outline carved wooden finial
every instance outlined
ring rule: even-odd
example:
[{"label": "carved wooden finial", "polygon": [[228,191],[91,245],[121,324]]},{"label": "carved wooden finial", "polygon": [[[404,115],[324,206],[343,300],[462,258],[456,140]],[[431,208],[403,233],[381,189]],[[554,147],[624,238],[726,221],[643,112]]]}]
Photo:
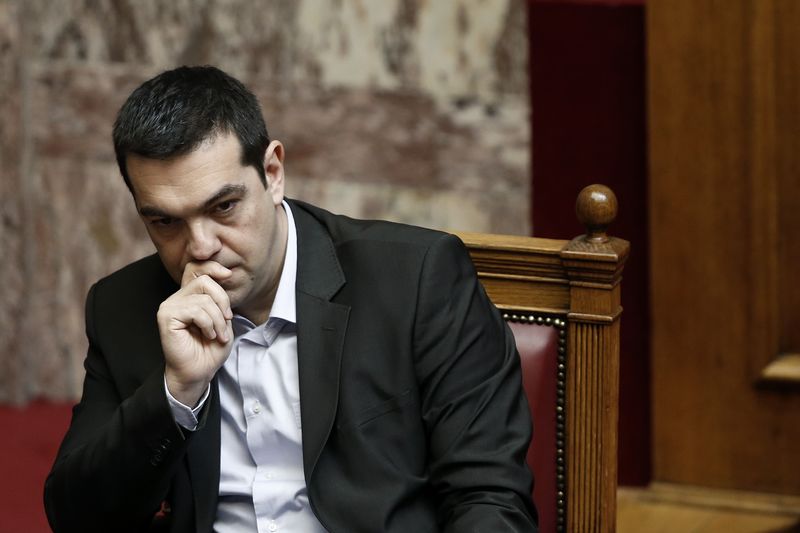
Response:
[{"label": "carved wooden finial", "polygon": [[586,228],[586,234],[585,239],[590,242],[603,243],[609,241],[606,232],[609,225],[615,220],[617,213],[617,200],[613,191],[606,186],[599,184],[594,184],[586,187],[579,193],[576,203],[576,213],[579,220]]}]

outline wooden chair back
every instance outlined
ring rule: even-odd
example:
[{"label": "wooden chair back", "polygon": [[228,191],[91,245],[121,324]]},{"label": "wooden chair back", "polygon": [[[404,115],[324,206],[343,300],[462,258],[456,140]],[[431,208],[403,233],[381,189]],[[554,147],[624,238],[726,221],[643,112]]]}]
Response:
[{"label": "wooden chair back", "polygon": [[583,190],[577,199],[576,213],[588,232],[570,241],[550,239],[469,233],[457,233],[468,247],[480,279],[492,301],[503,313],[515,335],[522,362],[524,385],[533,416],[534,437],[527,459],[535,474],[534,500],[540,513],[540,532],[615,532],[616,520],[618,389],[621,274],[628,254],[629,242],[606,235],[606,229],[616,216],[617,206],[613,191],[601,185],[592,185]]}]

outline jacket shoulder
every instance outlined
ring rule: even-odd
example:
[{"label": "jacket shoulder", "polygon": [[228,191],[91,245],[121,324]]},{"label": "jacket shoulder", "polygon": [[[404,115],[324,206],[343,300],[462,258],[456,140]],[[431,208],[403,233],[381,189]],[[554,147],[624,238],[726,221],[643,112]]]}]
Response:
[{"label": "jacket shoulder", "polygon": [[334,243],[337,247],[358,241],[365,242],[371,241],[392,244],[401,244],[419,246],[425,248],[447,236],[457,239],[456,237],[441,231],[402,223],[383,220],[357,219],[345,215],[335,214],[323,209],[304,202],[293,200],[289,202],[295,215],[299,211],[301,216],[308,214],[324,226]]},{"label": "jacket shoulder", "polygon": [[167,273],[157,254],[153,254],[136,261],[102,278],[96,282],[92,289],[98,304],[108,303],[114,306],[124,303],[155,299],[160,303],[165,296],[177,290],[177,286]]}]

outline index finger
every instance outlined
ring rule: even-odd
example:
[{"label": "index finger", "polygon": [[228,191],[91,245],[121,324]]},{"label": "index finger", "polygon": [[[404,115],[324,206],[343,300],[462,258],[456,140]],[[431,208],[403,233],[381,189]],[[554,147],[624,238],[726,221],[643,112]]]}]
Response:
[{"label": "index finger", "polygon": [[191,262],[186,265],[183,272],[181,283],[181,287],[185,286],[194,279],[207,275],[217,282],[227,279],[232,274],[231,270],[225,267],[221,264],[215,261],[205,261],[201,262]]},{"label": "index finger", "polygon": [[230,304],[230,300],[226,291],[212,278],[208,275],[204,274],[197,278],[191,280],[181,288],[180,292],[186,295],[194,294],[199,295],[201,294],[210,297],[214,304],[219,310],[225,320],[231,320],[233,316]]}]

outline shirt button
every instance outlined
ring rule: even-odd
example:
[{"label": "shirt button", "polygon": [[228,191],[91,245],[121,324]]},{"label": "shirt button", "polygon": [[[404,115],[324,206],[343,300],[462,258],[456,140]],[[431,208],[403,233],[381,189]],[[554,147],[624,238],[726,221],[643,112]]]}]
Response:
[{"label": "shirt button", "polygon": [[273,477],[272,473],[267,473],[265,477],[267,478],[265,479],[271,480]]},{"label": "shirt button", "polygon": [[277,531],[278,527],[276,523],[274,521],[269,523],[268,529],[270,532],[274,532]]},{"label": "shirt button", "polygon": [[255,402],[255,403],[252,410],[255,414],[257,414],[261,412],[261,408],[259,402]]}]

